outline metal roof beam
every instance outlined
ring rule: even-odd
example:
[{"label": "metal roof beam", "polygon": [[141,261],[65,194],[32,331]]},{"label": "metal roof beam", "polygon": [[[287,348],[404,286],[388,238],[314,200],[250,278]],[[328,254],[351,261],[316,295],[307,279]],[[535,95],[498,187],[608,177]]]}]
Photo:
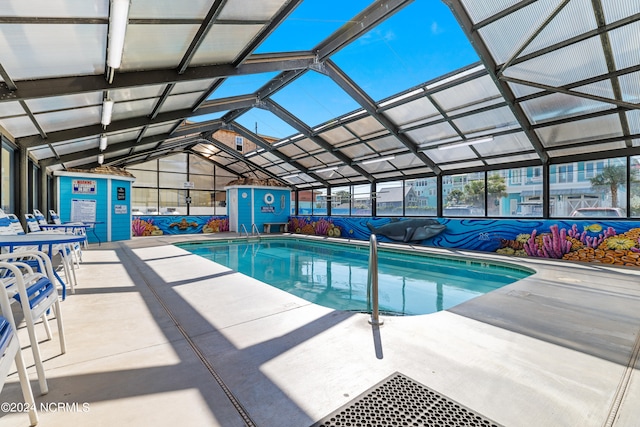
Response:
[{"label": "metal roof beam", "polygon": [[224,143],[213,137],[213,135],[208,135],[207,137],[203,136],[202,140],[214,145],[218,149],[222,151],[226,154],[245,164],[250,168],[259,171],[273,179],[277,180],[289,187],[291,184],[285,181],[276,175],[262,167],[253,163],[245,158],[244,156],[226,145]]},{"label": "metal roof beam", "polygon": [[607,24],[600,25],[595,29],[559,42],[541,49],[513,59],[510,65],[515,65],[541,56],[546,54],[577,43],[602,34],[630,24],[640,20],[640,12],[617,21]]},{"label": "metal roof beam", "polygon": [[[273,150],[273,147],[266,141],[254,133],[245,128],[236,122],[228,124],[230,128],[242,136],[248,139],[265,150],[296,169],[308,175],[327,186],[329,185],[325,180],[317,175],[301,164],[285,155],[277,150]],[[293,183],[288,185],[294,185]]]},{"label": "metal roof beam", "polygon": [[254,40],[252,40],[238,56],[234,63],[237,66],[243,63],[246,59],[266,38],[270,36],[273,31],[301,4],[303,0],[290,0],[285,5],[273,18]]},{"label": "metal roof beam", "polygon": [[[145,116],[133,118],[112,122],[109,126],[107,133],[128,130],[134,128],[157,124],[178,121],[192,116],[203,115],[223,111],[248,105],[253,105],[255,99],[244,97],[234,97],[211,101],[206,103],[194,113],[190,109],[178,110],[159,114],[153,119]],[[104,133],[106,133],[100,123],[84,127],[65,130],[49,133],[46,139],[36,136],[29,136],[16,139],[17,144],[24,148],[30,148],[46,144],[83,138]]]},{"label": "metal roof beam", "polygon": [[209,31],[215,22],[218,16],[221,12],[227,0],[215,0],[209,11],[204,19],[186,51],[178,67],[178,74],[184,74],[197,50],[205,39]]},{"label": "metal roof beam", "polygon": [[319,136],[315,136],[310,128],[304,123],[281,106],[270,99],[266,103],[269,110],[277,116],[320,147],[331,153],[346,165],[350,166],[359,173],[365,177],[371,182],[373,182],[374,178],[371,174],[361,167],[353,162],[351,158],[339,151],[335,151],[333,146]]},{"label": "metal roof beam", "polygon": [[225,123],[231,123],[267,98],[293,81],[305,73],[308,70],[289,70],[281,73],[268,82],[255,92],[254,96],[255,104],[249,107],[238,109],[231,111],[221,118]]},{"label": "metal roof beam", "polygon": [[153,85],[186,82],[191,81],[261,73],[286,70],[307,69],[315,60],[315,55],[310,52],[292,52],[284,54],[262,54],[252,55],[242,64],[236,67],[231,64],[227,64],[192,67],[187,68],[183,74],[174,69],[139,71],[120,73],[110,86],[103,75],[77,76],[15,81],[17,89],[13,89],[4,82],[0,82],[0,102],[16,101],[29,99],[62,96],[81,93],[120,89]]},{"label": "metal roof beam", "polygon": [[472,30],[475,31],[479,30],[479,29],[507,16],[512,13],[516,12],[521,9],[537,1],[538,0],[523,0],[507,8],[498,13],[487,18],[472,26]]},{"label": "metal roof beam", "polygon": [[539,157],[542,163],[548,163],[549,157],[542,143],[536,133],[531,129],[531,125],[526,115],[519,104],[515,100],[515,96],[507,83],[499,79],[496,74],[497,65],[483,40],[474,28],[470,18],[464,8],[460,0],[442,0],[450,9],[458,21],[462,29],[468,37],[485,66],[489,72],[489,74],[507,103]]},{"label": "metal roof beam", "polygon": [[314,50],[318,55],[318,61],[323,61],[362,35],[369,31],[374,27],[414,0],[380,0],[375,2],[361,12],[339,29],[318,45]]},{"label": "metal roof beam", "polygon": [[616,99],[608,98],[570,90],[559,87],[555,87],[544,84],[503,76],[502,75],[499,80],[537,88],[553,93],[553,92],[587,99],[615,105],[621,107],[632,110],[635,109],[640,109],[640,105],[623,101]]},{"label": "metal roof beam", "polygon": [[372,99],[331,60],[327,60],[324,67],[327,75],[337,84],[386,129],[426,165],[428,166],[437,174],[442,172],[435,162],[423,153],[418,151],[418,147],[408,136],[400,132],[398,128],[385,116],[377,112],[377,107]]},{"label": "metal roof beam", "polygon": [[[170,139],[176,138],[175,136],[167,134],[163,134],[145,138],[144,138],[139,142],[136,140],[129,140],[116,143],[111,143],[102,153],[106,154],[137,147],[142,145],[164,141]],[[61,164],[82,159],[86,157],[96,156],[102,152],[96,147],[95,149],[85,150],[72,153],[57,157],[59,158],[53,157],[42,159],[37,163],[44,167],[48,167],[57,164]],[[196,137],[191,137],[189,138],[184,138],[184,140],[192,140]]]}]

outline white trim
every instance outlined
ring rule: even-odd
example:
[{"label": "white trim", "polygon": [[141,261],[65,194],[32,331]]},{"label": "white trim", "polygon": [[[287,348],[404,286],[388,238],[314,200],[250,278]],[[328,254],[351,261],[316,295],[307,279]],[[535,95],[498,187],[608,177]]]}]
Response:
[{"label": "white trim", "polygon": [[282,190],[291,191],[291,187],[282,187],[270,186],[248,185],[234,185],[232,186],[225,186],[224,188],[225,190],[234,189],[255,189],[276,190]]},{"label": "white trim", "polygon": [[137,178],[124,176],[105,174],[83,173],[78,172],[58,171],[53,171],[54,176],[63,176],[76,177],[89,178],[87,177],[95,178],[108,179],[106,180],[112,179],[116,179],[118,180],[134,182]]},{"label": "white trim", "polygon": [[[255,208],[254,210],[255,204],[255,187],[253,188],[251,188],[251,223],[252,225],[255,224]],[[251,233],[253,233],[253,230],[251,230]]]},{"label": "white trim", "polygon": [[58,178],[55,183],[56,189],[56,211],[60,217],[60,202],[61,204],[60,195],[60,182]]},{"label": "white trim", "polygon": [[111,210],[112,206],[112,179],[107,179],[107,225],[107,241],[110,242],[112,241],[112,214]]}]

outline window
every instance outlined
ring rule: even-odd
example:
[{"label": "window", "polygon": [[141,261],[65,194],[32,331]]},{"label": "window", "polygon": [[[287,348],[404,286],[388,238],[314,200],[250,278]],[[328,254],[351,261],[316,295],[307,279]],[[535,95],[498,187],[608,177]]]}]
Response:
[{"label": "window", "polygon": [[[511,212],[511,207],[509,201],[509,196],[508,189],[512,184],[520,188],[520,183],[521,169],[510,169],[512,170],[495,171],[489,172],[487,176],[487,194],[488,200],[487,207],[489,216],[510,216]],[[511,177],[509,182],[505,177]]]},{"label": "window", "polygon": [[[557,165],[554,179],[554,173],[550,172],[550,200],[550,217],[565,217],[581,215],[585,212],[597,213],[602,212],[602,208],[618,208],[617,213],[624,212],[622,216],[626,216],[627,167],[625,158],[617,158],[599,162],[592,162],[590,167],[585,163],[571,163]],[[591,178],[576,180],[573,172],[578,170],[585,170],[585,178],[587,170],[594,174]]]},{"label": "window", "polygon": [[437,185],[437,178],[433,177],[423,179],[419,181],[408,180],[404,182],[405,216],[435,216],[437,203],[436,191]]},{"label": "window", "polygon": [[358,185],[352,186],[351,194],[353,195],[353,199],[351,205],[351,215],[358,216],[371,215],[371,201],[372,201],[370,188],[372,187],[367,184],[363,185]]},{"label": "window", "polygon": [[312,190],[313,204],[312,209],[313,215],[328,215],[327,208],[327,190],[323,188],[319,190]]},{"label": "window", "polygon": [[393,181],[395,182],[376,183],[376,195],[375,199],[377,216],[403,216],[403,185],[402,181]]},{"label": "window", "polygon": [[512,169],[510,172],[510,184],[515,185],[517,185],[521,183],[521,178],[522,170],[520,169]]},{"label": "window", "polygon": [[236,150],[242,152],[243,150],[243,144],[244,140],[242,136],[236,136],[235,139]]},{"label": "window", "polygon": [[[177,154],[126,169],[136,177],[133,187],[132,210],[137,214],[192,215],[226,215],[226,193],[223,187],[238,177],[218,168],[211,162],[198,156],[185,154]],[[193,183],[193,189],[185,190],[185,182]],[[187,205],[187,196],[192,201]]]},{"label": "window", "polygon": [[332,188],[330,200],[331,200],[331,209],[332,215],[350,215],[351,187],[347,186],[345,187],[336,187]]},{"label": "window", "polygon": [[1,202],[0,207],[7,213],[15,213],[15,203],[13,189],[15,188],[14,173],[15,169],[14,154],[14,150],[4,143],[2,145],[2,151],[0,152],[1,168],[1,181],[2,183],[0,189]]},{"label": "window", "polygon": [[567,165],[560,165],[558,168],[558,182],[561,183],[572,183],[573,181],[573,166],[574,165],[571,164]]},{"label": "window", "polygon": [[443,184],[443,202],[444,200],[443,213],[444,216],[485,216],[485,184],[484,173],[470,173],[452,176],[451,185],[445,187]]}]

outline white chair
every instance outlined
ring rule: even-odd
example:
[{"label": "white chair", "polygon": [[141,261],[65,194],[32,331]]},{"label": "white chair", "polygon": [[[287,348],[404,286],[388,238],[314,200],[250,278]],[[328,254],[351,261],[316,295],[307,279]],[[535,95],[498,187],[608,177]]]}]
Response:
[{"label": "white chair", "polygon": [[4,315],[0,317],[0,392],[2,391],[13,362],[15,362],[23,396],[25,401],[29,408],[29,418],[31,427],[37,425],[38,421],[36,406],[22,354],[21,347],[16,333],[17,329],[11,309],[9,297],[4,287],[0,286],[0,309]]},{"label": "white chair", "polygon": [[60,225],[62,223],[60,218],[58,214],[53,210],[49,210],[49,213],[52,220],[54,224]]},{"label": "white chair", "polygon": [[[47,314],[51,309],[54,313],[57,322],[61,353],[66,353],[66,343],[58,293],[53,283],[53,274],[51,264],[47,254],[35,251],[28,254],[43,263],[42,270],[48,272],[45,274],[34,272],[27,264],[19,262],[13,263],[3,261],[10,258],[11,254],[0,254],[0,269],[3,273],[2,286],[10,296],[20,303],[24,316],[34,358],[41,394],[49,393],[47,383],[35,328],[35,323],[38,319],[42,319],[48,339],[52,339],[51,331],[48,323]],[[3,307],[3,314],[8,313]],[[26,252],[19,255],[25,256]]]},{"label": "white chair", "polygon": [[26,221],[28,230],[30,232],[37,232],[42,231],[42,230],[38,221],[33,214],[28,214],[29,213],[25,214],[25,216]]},{"label": "white chair", "polygon": [[13,226],[11,220],[7,214],[1,209],[0,210],[0,235],[13,235],[15,234]]},{"label": "white chair", "polygon": [[25,232],[19,219],[15,214],[7,214],[8,219],[9,218],[11,225],[12,229],[15,233],[13,234],[25,234]]},{"label": "white chair", "polygon": [[[79,268],[81,257],[81,246],[78,242],[73,244],[63,245],[54,245],[52,248],[52,253],[49,255],[53,258],[56,251],[60,254],[62,261],[61,263],[72,293],[75,293],[75,286],[77,282],[75,272],[75,268]],[[33,214],[25,214],[25,218],[27,222],[29,233],[64,233],[61,231],[47,230],[43,230],[40,223]]]},{"label": "white chair", "polygon": [[45,216],[37,209],[35,209],[33,210],[34,214],[33,214],[35,218],[40,225],[47,225],[48,223]]}]

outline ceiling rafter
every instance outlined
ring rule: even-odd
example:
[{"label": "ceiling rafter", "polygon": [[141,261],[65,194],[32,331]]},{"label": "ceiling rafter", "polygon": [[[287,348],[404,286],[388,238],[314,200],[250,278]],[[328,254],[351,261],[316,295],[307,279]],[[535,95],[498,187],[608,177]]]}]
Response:
[{"label": "ceiling rafter", "polygon": [[[242,174],[228,167],[208,158],[201,153],[193,149],[193,147],[189,147],[186,151],[203,159],[213,164],[217,167],[219,167],[230,173],[239,177],[242,177]],[[254,173],[255,176],[255,171],[250,171],[250,173]]]},{"label": "ceiling rafter", "polygon": [[13,90],[4,82],[0,82],[0,102],[6,102],[68,95],[107,90],[125,89],[137,87],[202,80],[287,70],[306,69],[315,62],[315,55],[310,52],[292,52],[286,53],[252,55],[242,64],[237,67],[231,64],[224,64],[194,67],[187,68],[184,73],[179,74],[177,69],[169,69],[125,72],[117,74],[118,78],[110,85],[104,78],[104,74],[84,76],[72,76],[16,81]]},{"label": "ceiling rafter", "polygon": [[[292,0],[287,3],[271,20],[263,29],[258,36],[253,39],[237,57],[232,63],[233,66],[238,68],[243,64],[249,61],[253,52],[289,15],[301,2],[303,0]],[[211,86],[195,104],[194,109],[199,108],[215,91],[224,82],[224,78],[221,78]],[[286,68],[280,68],[278,71],[288,70]],[[234,121],[232,119],[228,121]]]},{"label": "ceiling rafter", "polygon": [[435,162],[426,155],[418,150],[417,144],[412,141],[408,136],[400,132],[398,128],[385,116],[377,112],[377,107],[372,99],[331,60],[325,61],[325,71],[328,76],[350,96],[388,131],[425,164],[429,167],[438,175],[442,172]]},{"label": "ceiling rafter", "polygon": [[[611,73],[616,70],[615,59],[612,50],[608,31],[600,33],[600,40],[603,50],[605,56],[605,60],[607,65],[608,73]],[[606,21],[601,0],[592,0],[592,4],[594,11],[598,28],[604,27],[606,25]],[[622,102],[623,98],[621,86],[619,80],[616,76],[611,76],[610,80],[616,102]],[[623,132],[626,137],[631,133],[626,114],[621,111],[618,115]],[[634,147],[631,139],[627,137],[626,142],[627,149],[628,148]],[[640,109],[640,106],[635,107]],[[619,107],[620,105],[616,103]]]},{"label": "ceiling rafter", "polygon": [[473,25],[471,28],[474,32],[515,12],[531,4],[536,2],[538,0],[522,0],[522,1],[504,9],[498,13],[491,16]]},{"label": "ceiling rafter", "polygon": [[515,96],[507,83],[499,79],[496,73],[497,69],[497,65],[483,40],[475,30],[472,22],[463,7],[460,0],[443,0],[446,5],[448,5],[453,14],[456,18],[464,32],[472,43],[494,82],[534,148],[542,163],[547,163],[549,159],[542,142],[537,135],[532,129],[528,119],[521,107],[515,100]]},{"label": "ceiling rafter", "polygon": [[380,0],[375,2],[361,12],[322,42],[313,50],[317,52],[318,62],[323,61],[368,31],[413,1],[414,0]]},{"label": "ceiling rafter", "polygon": [[[204,105],[194,113],[190,109],[176,110],[158,114],[155,118],[152,119],[146,116],[130,118],[113,122],[109,125],[109,133],[126,130],[134,128],[153,125],[181,120],[196,115],[204,115],[223,111],[248,105],[252,105],[254,99],[245,97],[231,97],[223,99],[211,101]],[[54,143],[69,140],[78,139],[100,134],[104,132],[101,124],[94,124],[88,126],[77,128],[64,130],[50,133],[45,141],[38,136],[31,136],[19,138],[16,141],[19,146],[26,148],[30,148],[48,143]]]},{"label": "ceiling rafter", "polygon": [[[136,142],[136,140],[130,140],[114,143],[110,143],[103,153],[107,154],[128,149],[136,148],[136,147],[148,144],[154,144],[163,141],[180,138],[185,139],[193,139],[197,136],[191,135],[177,137],[167,134],[162,134],[144,138],[140,142]],[[65,163],[80,160],[84,157],[91,156],[96,156],[101,153],[97,145],[94,149],[80,151],[64,155],[59,156],[59,158],[50,157],[41,159],[39,162],[43,167],[48,167],[58,163]]]},{"label": "ceiling rafter", "polygon": [[544,55],[551,52],[570,46],[583,41],[603,34],[625,26],[640,20],[640,13],[638,13],[608,24],[603,23],[595,29],[548,46],[533,52],[514,58],[511,65],[516,65]]},{"label": "ceiling rafter", "polygon": [[350,166],[359,173],[373,183],[374,180],[373,176],[363,168],[353,162],[353,159],[338,151],[334,151],[334,147],[323,139],[322,137],[314,135],[311,129],[304,123],[288,111],[274,101],[270,99],[266,102],[267,109],[277,116],[317,145],[331,153],[346,165]]},{"label": "ceiling rafter", "polygon": [[236,122],[233,122],[228,125],[231,130],[233,130],[242,136],[248,139],[266,151],[282,160],[289,165],[298,170],[308,175],[317,181],[322,183],[325,185],[329,184],[322,178],[311,171],[303,165],[296,161],[291,159],[287,156],[277,150],[273,150],[270,144],[265,140]]},{"label": "ceiling rafter", "polygon": [[291,184],[289,183],[281,179],[281,178],[262,167],[251,162],[246,160],[243,155],[234,150],[226,145],[224,143],[213,137],[213,134],[208,133],[207,135],[203,135],[203,141],[206,141],[233,158],[240,161],[245,164],[249,167],[258,170],[264,174],[288,186]]}]

